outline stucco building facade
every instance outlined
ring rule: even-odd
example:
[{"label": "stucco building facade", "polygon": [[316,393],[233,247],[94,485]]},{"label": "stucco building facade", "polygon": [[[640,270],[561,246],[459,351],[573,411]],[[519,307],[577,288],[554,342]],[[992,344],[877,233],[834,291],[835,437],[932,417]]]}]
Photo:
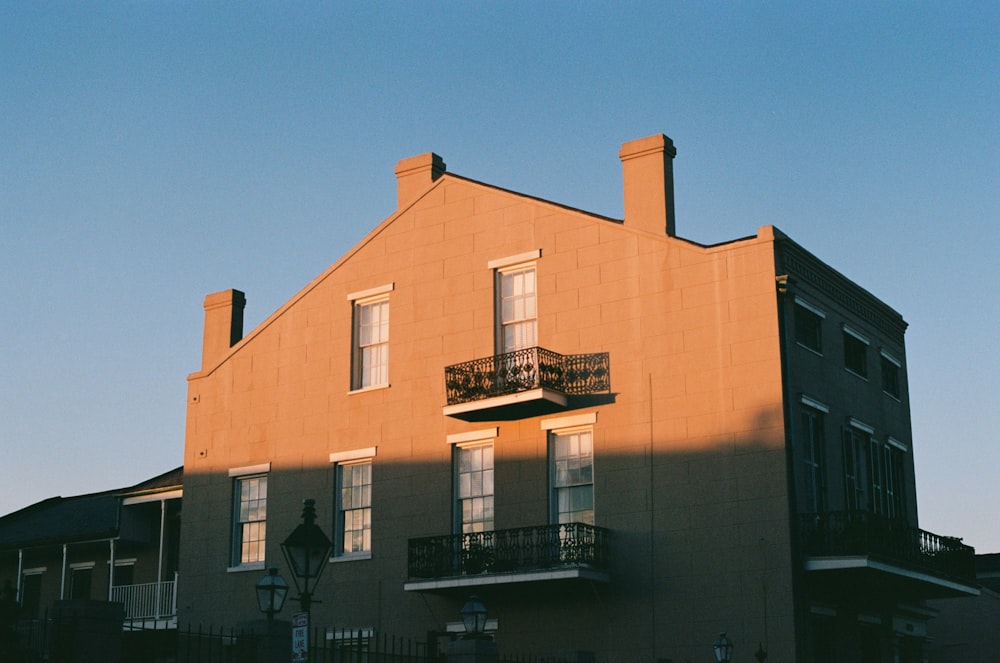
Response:
[{"label": "stucco building facade", "polygon": [[705,247],[676,235],[673,198],[673,143],[661,134],[623,144],[624,219],[607,218],[456,175],[432,152],[398,162],[398,210],[255,329],[242,334],[243,292],[228,290],[206,296],[203,365],[189,376],[184,472],[185,494],[178,607],[181,623],[230,623],[256,617],[253,585],[270,565],[284,566],[279,545],[298,522],[303,498],[316,499],[319,522],[334,541],[334,553],[317,587],[314,625],[413,635],[444,631],[470,593],[479,595],[496,621],[495,641],[504,653],[593,655],[598,660],[703,660],[721,630],[747,655],[760,647],[771,661],[923,661],[930,597],[975,595],[971,550],[955,539],[918,531],[903,318],[770,225],[731,242]]}]

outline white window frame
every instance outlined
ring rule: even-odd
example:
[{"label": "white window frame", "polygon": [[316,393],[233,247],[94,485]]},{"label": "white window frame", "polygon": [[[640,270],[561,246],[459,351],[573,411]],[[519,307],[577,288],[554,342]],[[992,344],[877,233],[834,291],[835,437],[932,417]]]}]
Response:
[{"label": "white window frame", "polygon": [[826,319],[826,315],[824,311],[797,295],[794,298],[794,305],[802,307],[806,311],[815,315],[820,319],[819,342],[819,348],[814,348],[801,342],[798,338],[798,322],[794,318],[797,313],[793,308],[793,334],[797,345],[819,356],[823,356],[823,329],[822,322]]},{"label": "white window frame", "polygon": [[[453,520],[453,531],[457,534],[473,534],[485,531],[491,531],[495,529],[495,438],[491,437],[480,437],[453,442],[453,496],[454,511]],[[485,468],[481,469],[480,488],[477,492],[473,492],[470,485],[469,495],[463,495],[462,485],[461,454],[465,451],[489,446],[491,463],[488,470],[489,480],[489,489],[487,493],[487,472]],[[463,501],[469,499],[484,499],[483,511],[491,514],[489,519],[471,520],[467,524],[483,523],[483,528],[465,531],[467,523],[463,513]],[[449,442],[453,441],[449,435]]]},{"label": "white window frame", "polygon": [[[594,484],[595,473],[594,428],[591,423],[569,427],[554,427],[547,430],[547,440],[549,463],[550,522],[554,525],[561,524],[560,515],[564,511],[560,510],[559,502],[560,490],[571,489],[589,486],[590,494],[590,522],[575,520],[566,522],[581,522],[593,526],[596,522],[596,501]],[[562,485],[558,485],[558,474],[556,450],[557,438],[563,436],[581,435],[586,434],[589,438],[590,447],[589,454],[590,477],[588,481]]]},{"label": "white window frame", "polygon": [[[371,559],[372,555],[372,494],[374,479],[374,460],[377,454],[377,447],[373,447],[330,453],[329,460],[333,466],[335,491],[334,500],[334,521],[333,525],[334,539],[334,545],[331,555],[330,562],[338,562]],[[368,502],[367,506],[358,508],[367,510],[368,532],[368,545],[366,550],[349,552],[344,550],[345,530],[345,512],[342,499],[343,481],[343,471],[348,468],[367,464],[370,468],[371,476],[369,486]]]},{"label": "white window frame", "polygon": [[[390,294],[394,289],[394,282],[348,294],[347,298],[352,307],[352,326],[351,393],[390,387],[389,378],[390,306]],[[384,338],[381,333],[377,342],[362,344],[362,317],[365,307],[385,304],[384,315]],[[381,361],[376,364],[364,360],[365,350],[377,347]],[[366,378],[365,371],[372,364],[380,367],[379,374]]]},{"label": "white window frame", "polygon": [[243,481],[261,478],[268,479],[271,467],[270,462],[251,466],[232,468],[228,471],[232,484],[231,531],[231,541],[229,557],[230,565],[226,570],[230,572],[257,570],[264,569],[266,560],[266,552],[267,494],[264,498],[264,518],[247,522],[263,523],[264,529],[264,539],[260,542],[264,549],[261,559],[243,562],[242,523],[240,519],[241,505],[241,493],[240,489]]},{"label": "white window frame", "polygon": [[[538,276],[537,260],[541,255],[541,249],[493,261],[487,264],[494,270],[495,328],[495,353],[500,354],[538,346]],[[504,284],[506,279],[516,274],[530,272],[533,287],[530,292],[525,291],[509,298],[504,298]],[[531,326],[531,333],[521,340],[514,338],[508,348],[507,337],[508,329]],[[512,301],[512,310],[511,317],[505,316],[505,303],[508,299]],[[522,303],[523,314],[516,314],[518,301]]]}]

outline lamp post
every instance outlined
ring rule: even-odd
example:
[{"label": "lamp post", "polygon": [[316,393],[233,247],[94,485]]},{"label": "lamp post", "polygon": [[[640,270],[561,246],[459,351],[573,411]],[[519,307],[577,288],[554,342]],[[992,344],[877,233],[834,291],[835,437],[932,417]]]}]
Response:
[{"label": "lamp post", "polygon": [[267,574],[255,586],[258,604],[260,611],[266,614],[269,623],[273,622],[274,614],[281,611],[288,592],[288,585],[284,578],[279,575],[276,567],[270,567]]},{"label": "lamp post", "polygon": [[732,660],[733,644],[727,637],[724,631],[713,641],[713,647],[716,663],[728,663]]},{"label": "lamp post", "polygon": [[465,630],[465,634],[464,638],[474,639],[482,637],[485,630],[487,611],[484,604],[480,600],[477,595],[471,595],[460,611],[464,624]]}]

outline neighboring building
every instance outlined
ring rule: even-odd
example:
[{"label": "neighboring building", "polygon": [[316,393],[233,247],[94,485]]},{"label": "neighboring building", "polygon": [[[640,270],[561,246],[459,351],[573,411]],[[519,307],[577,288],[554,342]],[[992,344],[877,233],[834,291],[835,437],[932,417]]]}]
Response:
[{"label": "neighboring building", "polygon": [[15,593],[21,620],[43,619],[57,600],[78,599],[123,603],[126,620],[146,628],[176,627],[176,587],[183,469],[178,468],[128,488],[72,497],[50,498],[0,518],[0,580]]},{"label": "neighboring building", "polygon": [[719,632],[726,630],[744,661],[760,646],[772,661],[923,661],[929,598],[976,595],[972,549],[953,539],[918,530],[902,316],[770,226],[755,235],[708,247],[675,235],[671,139],[656,135],[623,145],[624,221],[607,218],[451,174],[435,153],[398,163],[398,208],[364,239],[245,337],[241,328],[245,296],[234,289],[207,296],[202,368],[189,376],[180,622],[229,624],[257,617],[253,585],[270,565],[284,566],[279,545],[298,523],[303,498],[316,498],[319,521],[334,541],[333,555],[315,593],[314,625],[408,635],[444,631],[470,593],[480,596],[497,624],[495,639],[503,654],[568,654],[610,661],[705,661]]},{"label": "neighboring building", "polygon": [[976,577],[981,585],[981,595],[973,600],[945,599],[931,601],[929,606],[940,612],[934,619],[928,659],[934,663],[962,663],[995,661],[1000,647],[1000,553],[976,555]]}]

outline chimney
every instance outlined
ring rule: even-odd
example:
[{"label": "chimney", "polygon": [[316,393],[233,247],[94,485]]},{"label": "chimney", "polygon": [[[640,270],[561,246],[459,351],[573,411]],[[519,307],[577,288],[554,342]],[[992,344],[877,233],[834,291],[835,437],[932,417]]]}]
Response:
[{"label": "chimney", "polygon": [[203,344],[202,370],[206,370],[220,360],[230,348],[243,338],[243,314],[246,301],[244,293],[235,289],[231,289],[207,295],[204,301],[205,318]]},{"label": "chimney", "polygon": [[422,193],[445,172],[446,166],[441,157],[433,152],[429,152],[424,154],[404,159],[398,162],[395,172],[398,182],[397,207],[401,208]]},{"label": "chimney", "polygon": [[647,137],[624,143],[619,153],[623,168],[624,194],[624,224],[628,226],[659,234],[665,231],[668,236],[675,236],[675,229],[672,161],[677,152],[670,138],[662,134]]}]

